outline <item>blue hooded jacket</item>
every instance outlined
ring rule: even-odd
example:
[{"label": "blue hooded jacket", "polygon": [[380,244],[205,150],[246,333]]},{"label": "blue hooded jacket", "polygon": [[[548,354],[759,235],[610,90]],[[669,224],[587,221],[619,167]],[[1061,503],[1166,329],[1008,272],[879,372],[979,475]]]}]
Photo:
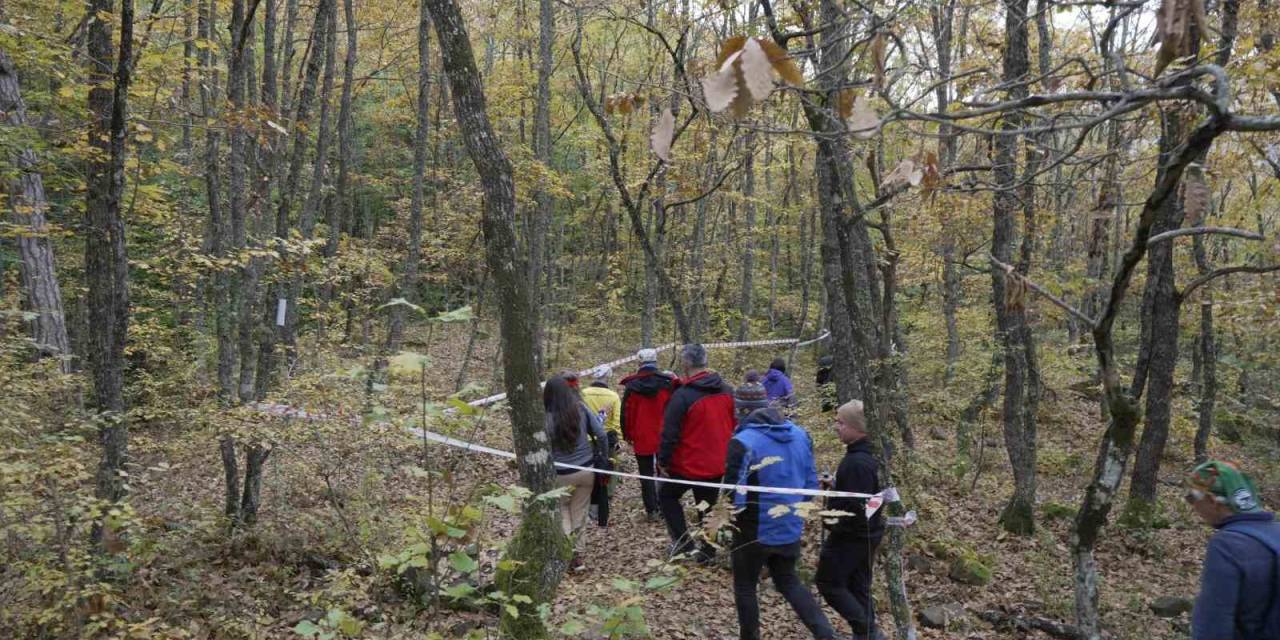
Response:
[{"label": "blue hooded jacket", "polygon": [[1272,640],[1280,636],[1280,566],[1280,525],[1271,513],[1259,511],[1236,514],[1219,523],[1208,544],[1201,577],[1201,588],[1192,613],[1192,640]]},{"label": "blue hooded jacket", "polygon": [[[818,484],[810,437],[804,429],[785,419],[775,409],[762,409],[747,415],[729,443],[724,482],[745,485],[816,489]],[[732,491],[732,500],[736,510],[735,523],[738,529],[736,546],[755,540],[763,545],[776,546],[791,544],[800,540],[804,522],[794,511],[794,504],[811,499],[802,495]],[[785,507],[785,513],[769,513],[778,506]]]},{"label": "blue hooded jacket", "polygon": [[761,382],[765,388],[768,400],[772,402],[780,400],[784,402],[789,402],[794,392],[793,386],[787,375],[781,370],[770,368]]}]

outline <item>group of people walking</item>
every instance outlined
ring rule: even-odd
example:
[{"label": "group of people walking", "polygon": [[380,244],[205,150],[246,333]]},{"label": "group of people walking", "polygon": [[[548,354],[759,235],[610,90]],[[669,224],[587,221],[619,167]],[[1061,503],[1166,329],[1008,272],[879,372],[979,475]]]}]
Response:
[{"label": "group of people walking", "polygon": [[[581,389],[575,373],[555,375],[545,386],[546,430],[555,462],[596,469],[609,468],[622,440],[632,445],[639,471],[642,501],[648,521],[664,520],[671,542],[669,556],[710,563],[717,554],[716,545],[689,530],[682,497],[692,492],[698,520],[721,500],[732,504],[734,531],[729,549],[740,639],[760,638],[757,587],[763,569],[815,639],[838,637],[824,611],[797,575],[804,521],[796,506],[810,497],[774,491],[738,491],[736,487],[831,489],[840,492],[872,494],[882,491],[860,401],[850,401],[835,408],[834,431],[847,450],[834,476],[818,475],[810,435],[784,415],[796,397],[783,360],[775,359],[765,377],[750,371],[736,389],[708,366],[706,349],[690,343],[680,350],[680,375],[660,370],[655,349],[641,349],[639,370],[621,380],[622,395],[610,388],[608,366],[592,370],[590,386]],[[1251,479],[1230,462],[1210,461],[1197,466],[1186,479],[1188,505],[1216,531],[1209,543],[1191,625],[1193,640],[1280,640],[1280,523],[1263,508]],[[864,498],[831,497],[824,507],[845,515],[823,521],[825,532],[814,580],[827,604],[849,623],[856,640],[884,638],[875,623],[871,590],[873,558],[886,527],[878,510],[868,516]],[[564,532],[576,538],[591,512],[602,527],[609,523],[609,475],[558,467],[559,485],[573,488],[561,503]],[[831,359],[819,361],[818,384],[830,383]],[[573,568],[582,568],[575,553]]]},{"label": "group of people walking", "polygon": [[[861,402],[852,401],[837,408],[834,430],[848,449],[834,477],[819,478],[809,434],[783,414],[797,399],[783,359],[774,360],[765,376],[750,371],[736,389],[708,366],[707,350],[699,344],[687,344],[680,350],[680,375],[659,369],[656,349],[640,349],[638,370],[620,380],[621,396],[608,386],[612,371],[604,366],[590,372],[591,384],[583,389],[574,373],[562,373],[549,380],[544,389],[546,427],[554,462],[599,467],[618,451],[619,438],[631,445],[636,460],[645,515],[650,522],[663,521],[671,540],[669,556],[709,564],[717,554],[716,545],[688,527],[683,497],[691,492],[698,520],[721,500],[732,504],[734,531],[729,549],[741,639],[759,639],[758,580],[763,568],[815,638],[837,637],[824,611],[797,575],[804,521],[795,506],[809,496],[771,492],[741,491],[705,485],[725,485],[815,489],[820,487],[869,495],[880,491],[876,461],[870,452]],[[862,499],[831,498],[825,508],[850,514],[828,521],[815,582],[825,601],[850,624],[856,639],[878,638],[870,592],[872,559],[885,529],[880,513],[867,517]],[[573,488],[561,503],[564,532],[577,537],[592,510],[600,526],[608,525],[609,475],[559,468],[558,484]],[[576,554],[571,568],[583,567]]]}]

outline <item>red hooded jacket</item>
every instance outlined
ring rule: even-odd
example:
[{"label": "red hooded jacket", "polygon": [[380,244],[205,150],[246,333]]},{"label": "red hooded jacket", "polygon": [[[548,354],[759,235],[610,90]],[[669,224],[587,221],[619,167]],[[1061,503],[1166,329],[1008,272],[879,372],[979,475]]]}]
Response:
[{"label": "red hooded jacket", "polygon": [[665,410],[660,448],[656,462],[672,475],[690,479],[701,480],[719,478],[724,472],[728,445],[736,425],[732,387],[723,381],[718,373],[707,370],[680,381]]},{"label": "red hooded jacket", "polygon": [[622,397],[621,424],[624,438],[633,445],[636,455],[654,455],[658,450],[663,420],[664,412],[671,396],[674,385],[672,378],[655,370],[645,369],[621,380],[621,385],[624,389]]}]

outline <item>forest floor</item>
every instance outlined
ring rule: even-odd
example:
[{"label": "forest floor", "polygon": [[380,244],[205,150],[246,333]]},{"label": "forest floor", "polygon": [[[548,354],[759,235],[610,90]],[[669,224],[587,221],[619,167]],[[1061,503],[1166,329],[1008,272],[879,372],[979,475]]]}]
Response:
[{"label": "forest floor", "polygon": [[[282,423],[242,410],[232,416],[243,436],[271,429],[277,443],[264,478],[261,519],[252,533],[227,536],[221,520],[222,472],[216,441],[228,425],[138,429],[133,450],[141,468],[132,501],[140,516],[136,568],[120,600],[131,610],[144,612],[159,637],[262,638],[291,637],[300,621],[320,622],[332,610],[350,616],[359,637],[422,637],[424,630],[455,638],[470,632],[490,638],[495,619],[489,612],[414,606],[385,561],[419,540],[428,515],[440,516],[446,505],[484,505],[482,498],[516,482],[514,466],[507,461],[423,443],[406,434],[406,426],[416,426],[418,380],[399,378],[383,404],[392,422],[360,424],[360,398],[317,388],[284,400],[321,408],[331,419]],[[1048,637],[1035,632],[993,628],[976,614],[993,610],[1070,622],[1073,616],[1069,538],[1074,509],[1088,480],[1101,431],[1096,402],[1072,391],[1070,366],[1046,372],[1047,393],[1040,407],[1039,498],[1036,533],[1025,537],[1002,533],[995,519],[1012,486],[998,422],[988,410],[973,439],[983,464],[975,484],[973,464],[958,464],[954,422],[945,406],[963,405],[969,397],[943,403],[947,390],[927,384],[912,402],[916,450],[898,452],[900,491],[921,520],[908,530],[909,566],[906,581],[914,611],[938,604],[965,610],[945,629],[920,628],[920,638]],[[729,640],[738,636],[729,570],[725,567],[663,566],[668,541],[663,524],[644,521],[636,482],[624,481],[616,488],[610,527],[590,525],[579,547],[587,568],[565,578],[550,616],[555,623],[621,616],[638,606],[652,638]],[[1109,525],[1100,545],[1101,601],[1106,628],[1114,638],[1185,638],[1187,616],[1159,618],[1148,607],[1159,596],[1195,597],[1207,528],[1194,519],[1175,486],[1189,465],[1194,413],[1180,404],[1162,472],[1161,503],[1165,526],[1138,530]],[[834,469],[842,452],[831,428],[831,415],[819,413],[812,383],[813,354],[799,354],[792,376],[804,401],[795,420],[813,433],[821,469]],[[489,576],[516,517],[490,506],[457,546],[480,560],[479,576]],[[1273,449],[1257,451],[1215,441],[1214,455],[1237,460],[1255,473],[1267,504],[1280,505],[1280,475]],[[476,419],[452,419],[432,428],[508,450],[510,434],[500,410]],[[803,638],[807,633],[766,579],[760,586],[764,638]],[[974,558],[991,567],[991,580],[983,585],[962,584],[947,577],[954,557]],[[435,363],[461,363],[466,332],[449,332],[428,350]],[[439,365],[426,380],[427,395],[438,398],[452,391],[456,367]],[[818,526],[808,526],[802,576],[809,580],[819,544]],[[713,354],[713,363],[766,362],[774,353]],[[679,575],[679,581],[666,589],[635,589],[636,583],[661,575]],[[491,352],[482,347],[472,379],[491,380]],[[892,627],[881,573],[877,572],[878,620]],[[577,353],[581,367],[622,354],[602,351]],[[417,465],[443,471],[432,485],[412,469]],[[741,380],[741,364],[719,367],[729,381]],[[319,368],[342,369],[337,356]],[[624,455],[624,470],[634,470],[634,459]],[[589,625],[583,637],[601,637]],[[828,610],[838,629],[849,629]]]}]

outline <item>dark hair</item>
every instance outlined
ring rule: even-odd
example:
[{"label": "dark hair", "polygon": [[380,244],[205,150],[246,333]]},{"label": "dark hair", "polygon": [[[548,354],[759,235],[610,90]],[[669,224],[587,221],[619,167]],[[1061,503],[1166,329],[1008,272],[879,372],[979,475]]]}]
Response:
[{"label": "dark hair", "polygon": [[775,369],[783,373],[786,373],[786,363],[784,359],[780,357],[777,357],[771,362],[770,367],[771,369]]},{"label": "dark hair", "polygon": [[696,368],[705,368],[708,364],[707,354],[705,348],[699,343],[691,343],[683,346],[681,352],[681,358],[685,366]]},{"label": "dark hair", "polygon": [[834,360],[833,356],[829,355],[825,355],[820,357],[818,361],[818,366],[823,367],[830,367],[834,365]]},{"label": "dark hair", "polygon": [[575,446],[582,428],[582,412],[580,408],[581,401],[579,395],[570,385],[567,379],[562,376],[555,376],[548,380],[543,390],[544,407],[553,425],[552,445],[555,449],[562,452],[572,450]]}]

